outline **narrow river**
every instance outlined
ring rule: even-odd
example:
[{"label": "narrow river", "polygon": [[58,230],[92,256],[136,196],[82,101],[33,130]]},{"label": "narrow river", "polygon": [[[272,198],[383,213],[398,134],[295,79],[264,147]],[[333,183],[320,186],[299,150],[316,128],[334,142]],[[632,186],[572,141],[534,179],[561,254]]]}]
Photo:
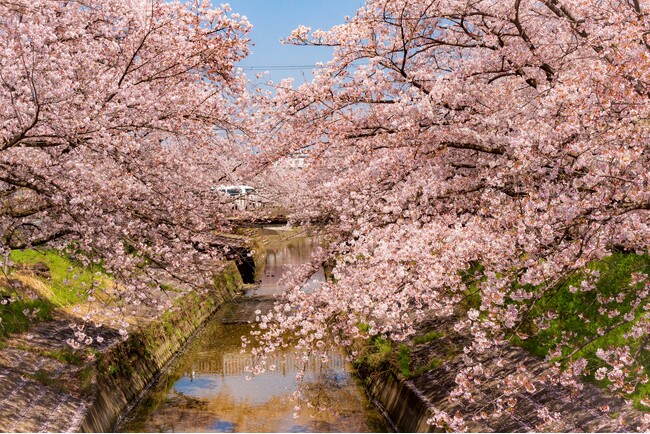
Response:
[{"label": "narrow river", "polygon": [[[296,369],[291,362],[292,357],[278,358],[276,370],[247,381],[244,367],[250,364],[250,358],[241,352],[241,337],[250,333],[251,324],[222,324],[223,316],[217,314],[201,331],[161,377],[157,383],[127,416],[118,428],[119,432],[385,432],[389,429],[379,412],[369,403],[362,388],[351,374],[350,368],[341,355],[333,354],[327,368],[313,364],[305,377],[307,395],[314,401],[331,407],[332,411],[326,414],[311,414],[308,408],[294,416],[296,403],[290,400],[296,387]],[[278,281],[287,265],[296,265],[308,261],[314,244],[314,239],[278,230],[262,230],[267,242],[267,267],[260,286],[249,296],[270,295],[281,290]],[[306,285],[314,285],[324,278],[321,270]]]}]

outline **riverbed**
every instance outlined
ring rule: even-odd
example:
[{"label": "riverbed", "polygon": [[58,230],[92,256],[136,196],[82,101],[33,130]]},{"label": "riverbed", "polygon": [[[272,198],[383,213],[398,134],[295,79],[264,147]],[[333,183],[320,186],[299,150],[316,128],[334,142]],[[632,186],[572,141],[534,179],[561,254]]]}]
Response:
[{"label": "riverbed", "polygon": [[[277,360],[271,361],[277,368],[251,379],[245,368],[251,364],[250,355],[241,352],[241,337],[249,334],[254,324],[223,324],[219,312],[203,328],[117,428],[121,432],[385,432],[389,429],[380,413],[372,406],[342,353],[333,353],[327,366],[312,362],[303,380],[304,391],[313,403],[328,407],[330,411],[317,413],[308,407],[296,412],[296,402],[291,399],[297,386],[295,375],[299,369],[294,365],[291,350],[277,356]],[[267,248],[266,269],[259,287],[246,295],[252,297],[272,294],[282,290],[278,282],[288,265],[298,265],[307,261],[317,242],[314,238],[271,228],[262,232],[266,237]],[[312,287],[324,278],[321,270],[307,282],[307,289]]]}]

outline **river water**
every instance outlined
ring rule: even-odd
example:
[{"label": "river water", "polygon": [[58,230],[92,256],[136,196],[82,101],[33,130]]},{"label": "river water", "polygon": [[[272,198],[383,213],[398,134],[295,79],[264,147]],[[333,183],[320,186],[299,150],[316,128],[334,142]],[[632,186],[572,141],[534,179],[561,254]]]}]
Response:
[{"label": "river water", "polygon": [[[304,379],[304,389],[310,401],[330,407],[331,412],[314,414],[308,408],[296,413],[292,395],[297,386],[295,375],[297,371],[290,354],[269,362],[277,365],[277,369],[248,380],[244,367],[250,364],[250,358],[241,352],[241,337],[249,334],[252,326],[247,324],[223,324],[218,313],[200,332],[129,414],[118,428],[119,432],[385,432],[389,429],[379,412],[369,403],[362,388],[351,374],[350,366],[344,360],[341,354],[332,354],[330,363],[325,367],[313,362]],[[298,236],[293,232],[266,229],[263,233],[267,242],[267,266],[260,287],[249,295],[269,295],[281,290],[278,281],[287,265],[297,265],[308,261],[316,240],[310,237]],[[306,286],[314,286],[324,278],[322,271],[312,277]]]}]

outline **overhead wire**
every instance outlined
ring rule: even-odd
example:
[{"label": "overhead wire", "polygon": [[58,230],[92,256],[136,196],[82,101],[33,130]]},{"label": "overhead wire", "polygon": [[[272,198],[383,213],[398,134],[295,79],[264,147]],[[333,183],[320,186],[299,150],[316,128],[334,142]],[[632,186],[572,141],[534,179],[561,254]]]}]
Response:
[{"label": "overhead wire", "polygon": [[319,67],[319,65],[312,64],[308,65],[238,65],[239,68],[246,70],[256,71],[275,70],[292,70],[311,69]]}]

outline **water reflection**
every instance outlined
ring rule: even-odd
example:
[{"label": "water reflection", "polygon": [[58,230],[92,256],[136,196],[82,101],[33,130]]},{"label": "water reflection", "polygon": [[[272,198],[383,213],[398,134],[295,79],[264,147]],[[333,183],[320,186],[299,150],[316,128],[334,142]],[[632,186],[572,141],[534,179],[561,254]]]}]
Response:
[{"label": "water reflection", "polygon": [[[361,388],[350,374],[341,354],[332,354],[328,365],[322,367],[318,361],[312,360],[304,381],[306,385],[305,390],[313,404],[330,406],[337,414],[310,414],[310,410],[304,410],[294,419],[295,403],[290,399],[297,386],[295,376],[300,362],[290,350],[267,362],[276,368],[248,382],[244,367],[251,364],[249,356],[241,353],[241,336],[249,334],[251,325],[223,325],[217,315],[199,334],[128,417],[119,430],[125,432],[348,432],[382,432],[387,430],[382,417],[368,402]],[[277,282],[285,264],[300,264],[308,260],[315,241],[306,238],[284,241],[273,240],[267,259],[267,272],[259,292],[269,294],[278,291]]]},{"label": "water reflection", "polygon": [[[264,231],[268,242],[266,248],[267,249],[266,264],[264,275],[261,283],[253,294],[256,295],[269,295],[276,294],[282,291],[279,281],[285,272],[293,266],[304,264],[309,261],[313,250],[317,246],[319,237],[308,237],[300,235],[296,235],[294,232],[281,230],[275,231],[268,229]],[[308,291],[315,289],[319,284],[325,280],[324,272],[321,267],[306,283],[304,289]]]},{"label": "water reflection", "polygon": [[296,420],[293,416],[295,403],[289,399],[296,387],[295,370],[289,367],[293,359],[291,353],[287,354],[286,363],[280,363],[276,370],[248,381],[242,369],[227,369],[233,366],[223,362],[240,356],[239,337],[250,330],[250,326],[236,325],[223,326],[215,320],[203,331],[142,403],[135,410],[121,430],[128,432],[182,432],[203,431],[234,432],[319,432],[328,431],[351,432],[384,431],[381,418],[369,405],[358,386],[348,372],[342,369],[323,369],[314,365],[304,379],[309,385],[307,392],[313,401],[331,405],[338,415],[324,414],[311,417],[308,411],[302,412]]}]

